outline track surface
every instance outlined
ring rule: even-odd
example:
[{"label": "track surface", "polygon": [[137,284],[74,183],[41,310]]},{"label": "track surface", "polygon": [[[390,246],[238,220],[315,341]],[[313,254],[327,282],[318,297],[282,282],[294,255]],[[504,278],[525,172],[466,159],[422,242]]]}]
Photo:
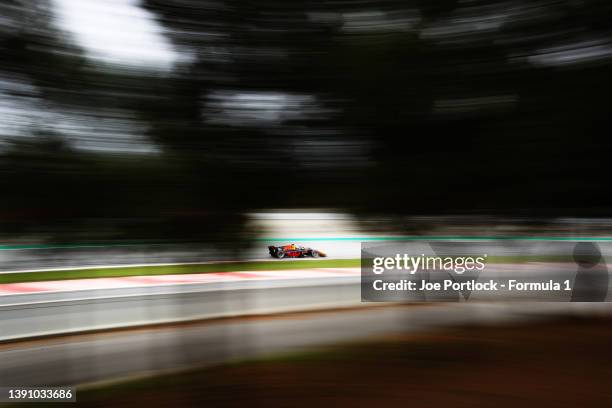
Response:
[{"label": "track surface", "polygon": [[9,284],[0,285],[0,319],[2,323],[0,341],[5,341],[52,335],[111,329],[225,317],[316,310],[360,305],[359,268],[313,269],[281,271],[259,271],[174,275],[141,276],[101,279],[89,279]]},{"label": "track surface", "polygon": [[[52,298],[59,300],[65,300],[74,297],[93,297],[90,292],[95,291],[95,297],[113,297],[119,293],[132,295],[192,291],[204,291],[210,288],[226,288],[230,285],[251,282],[257,282],[267,285],[281,284],[289,282],[306,282],[306,280],[322,280],[329,283],[332,278],[360,277],[360,268],[310,268],[306,269],[274,270],[270,271],[260,270],[194,274],[159,275],[106,278],[79,279],[0,284],[0,305],[35,302]],[[240,289],[240,285],[235,288]]]}]

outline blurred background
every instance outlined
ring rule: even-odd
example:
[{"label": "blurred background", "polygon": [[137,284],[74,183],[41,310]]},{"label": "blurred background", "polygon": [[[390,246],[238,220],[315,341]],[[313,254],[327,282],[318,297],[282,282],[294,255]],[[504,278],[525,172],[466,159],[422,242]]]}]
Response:
[{"label": "blurred background", "polygon": [[[252,404],[358,404],[345,388],[317,388],[318,379],[342,376],[346,384],[364,388],[363,375],[350,368],[365,365],[359,342],[374,335],[388,352],[376,354],[376,376],[399,382],[401,368],[431,371],[432,378],[446,377],[475,359],[485,365],[488,358],[500,367],[547,349],[537,338],[525,339],[521,327],[545,320],[557,338],[580,337],[583,349],[600,350],[559,370],[558,364],[573,348],[560,340],[550,356],[529,367],[555,377],[546,386],[529,388],[512,401],[550,406],[609,406],[612,396],[602,384],[612,379],[603,340],[610,337],[607,304],[513,305],[361,306],[358,283],[360,242],[422,236],[541,240],[584,238],[606,240],[612,230],[612,201],[606,168],[612,144],[608,135],[612,88],[612,4],[602,0],[374,0],[370,1],[182,0],[3,0],[0,6],[0,316],[0,382],[4,385],[84,384],[85,403],[100,406],[145,400],[152,389],[169,383],[165,396],[150,404],[245,404],[228,396],[242,389]],[[478,368],[483,385],[436,383],[448,398],[428,404],[431,385],[409,386],[419,406],[486,406],[500,398],[502,379],[517,373]],[[348,342],[352,345],[303,359],[301,354],[279,358],[281,369],[258,362],[248,368],[151,380],[111,391],[91,385],[114,378],[150,377],[173,370],[215,365]],[[320,264],[270,263],[267,246],[296,242],[328,253]],[[271,281],[256,287],[234,282],[247,271],[286,269],[298,271],[311,281],[289,284],[275,275],[249,276]],[[152,328],[149,324],[312,310],[304,315]],[[177,281],[175,276],[208,272],[244,273],[220,277],[213,290],[207,281]],[[580,378],[584,394],[576,400],[558,398],[560,392]],[[480,333],[463,327],[508,325],[481,335],[493,343],[479,347]],[[402,393],[388,397],[373,393],[382,405],[406,403]],[[574,269],[571,252],[566,259],[546,260],[548,270],[560,262]],[[439,345],[460,336],[469,348]],[[295,285],[292,292],[269,291],[279,286]],[[593,378],[572,376],[577,370],[587,370]],[[424,354],[409,352],[415,340]],[[167,281],[143,281],[153,274]],[[74,299],[98,299],[85,306]],[[86,337],[54,337],[85,332]],[[317,268],[328,280],[312,275]],[[138,331],[115,329],[148,326]]]}]

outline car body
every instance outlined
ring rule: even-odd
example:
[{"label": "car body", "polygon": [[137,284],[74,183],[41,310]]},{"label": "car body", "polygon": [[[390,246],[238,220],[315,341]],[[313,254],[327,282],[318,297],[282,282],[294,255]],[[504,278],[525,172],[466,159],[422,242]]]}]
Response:
[{"label": "car body", "polygon": [[268,249],[271,256],[279,259],[286,258],[295,258],[310,257],[314,258],[321,257],[326,257],[327,255],[322,252],[312,248],[301,246],[293,244],[288,245],[274,246],[268,246]]}]

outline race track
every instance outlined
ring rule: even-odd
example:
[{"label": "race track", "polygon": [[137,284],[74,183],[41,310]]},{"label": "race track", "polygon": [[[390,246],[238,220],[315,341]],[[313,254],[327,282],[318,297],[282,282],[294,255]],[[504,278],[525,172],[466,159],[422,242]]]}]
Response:
[{"label": "race track", "polygon": [[[0,354],[0,385],[19,385],[84,384],[221,363],[377,336],[400,331],[409,333],[461,324],[494,324],[543,318],[562,313],[611,313],[610,304],[526,303],[459,303],[436,305],[399,306],[360,304],[359,268],[352,270],[253,271],[217,274],[127,278],[123,280],[99,279],[94,283],[77,281],[0,285],[0,319],[2,323]],[[252,240],[239,248],[204,247],[199,245],[141,245],[48,247],[7,246],[0,251],[1,273],[24,270],[75,267],[242,260],[270,260],[266,246],[294,243],[313,247],[327,253],[330,259],[360,258],[362,241],[386,242],[378,237],[360,235],[343,218],[297,219],[292,214],[290,219],[266,221],[275,225],[265,237]],[[552,245],[546,242],[529,243],[488,241],[478,243],[478,251],[504,255],[549,253],[570,254],[574,244]],[[554,270],[574,276],[576,265],[554,265]],[[65,337],[18,341],[22,338],[74,333]],[[509,268],[516,272],[517,265],[500,265],[487,273],[499,273]],[[303,311],[300,315],[287,315],[244,317]],[[602,254],[612,256],[612,245],[602,246]],[[542,274],[548,273],[549,266],[541,264]],[[94,334],[75,334],[92,330],[101,331]]]},{"label": "race track", "polygon": [[0,341],[14,340],[51,335],[205,319],[353,306],[360,306],[359,268],[329,268],[300,270],[233,272],[178,275],[140,276],[114,278],[69,280],[60,281],[5,284],[0,285],[0,319],[2,323]]}]

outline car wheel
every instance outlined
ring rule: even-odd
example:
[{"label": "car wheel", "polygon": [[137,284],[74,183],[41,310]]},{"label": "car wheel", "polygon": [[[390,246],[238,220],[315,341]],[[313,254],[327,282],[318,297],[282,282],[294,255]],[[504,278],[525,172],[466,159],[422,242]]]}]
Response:
[{"label": "car wheel", "polygon": [[286,255],[284,251],[280,250],[278,250],[276,254],[277,258],[281,259],[285,257],[285,255]]},{"label": "car wheel", "polygon": [[315,250],[311,250],[311,255],[314,259],[315,258],[319,257],[319,253]]}]

